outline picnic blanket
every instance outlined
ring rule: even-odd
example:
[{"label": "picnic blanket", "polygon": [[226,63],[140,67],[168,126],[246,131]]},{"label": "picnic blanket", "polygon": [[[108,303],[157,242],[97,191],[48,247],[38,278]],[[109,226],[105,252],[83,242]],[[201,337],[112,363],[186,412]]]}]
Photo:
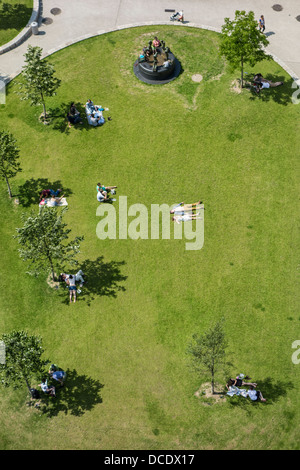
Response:
[{"label": "picnic blanket", "polygon": [[237,396],[241,396],[245,398],[248,396],[248,391],[245,389],[239,389],[238,387],[234,386],[230,386],[229,388],[229,392],[228,390],[227,395],[231,397],[235,395]]},{"label": "picnic blanket", "polygon": [[40,207],[45,206],[49,207],[68,206],[68,205],[67,201],[65,197],[63,197],[60,202],[55,205],[56,206],[49,205],[51,198],[48,198],[43,201],[45,202],[41,201],[39,204]]}]

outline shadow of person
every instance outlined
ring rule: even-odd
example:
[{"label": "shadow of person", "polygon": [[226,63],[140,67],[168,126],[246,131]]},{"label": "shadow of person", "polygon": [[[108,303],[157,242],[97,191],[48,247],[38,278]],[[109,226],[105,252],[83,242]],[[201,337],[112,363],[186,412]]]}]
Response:
[{"label": "shadow of person", "polygon": [[19,190],[17,195],[16,195],[19,199],[20,205],[24,207],[28,207],[33,204],[39,204],[39,197],[42,190],[47,189],[54,189],[52,190],[62,189],[64,194],[68,196],[72,194],[71,188],[65,188],[62,184],[60,180],[50,181],[46,178],[32,178],[27,180],[23,185],[19,186]]},{"label": "shadow of person", "polygon": [[68,414],[75,416],[82,416],[86,411],[90,411],[98,404],[102,404],[101,390],[104,386],[99,380],[91,378],[86,375],[79,375],[75,369],[72,370],[66,369],[67,378],[63,387],[56,381],[48,380],[49,385],[54,385],[56,389],[56,398],[50,397],[46,395],[42,396],[40,409],[42,413],[51,418],[61,413]]},{"label": "shadow of person", "polygon": [[[118,292],[123,292],[127,289],[119,283],[126,281],[127,277],[121,273],[120,268],[125,265],[125,261],[120,262],[116,261],[104,262],[104,257],[100,256],[95,261],[87,260],[83,261],[80,265],[80,268],[83,272],[85,281],[83,287],[78,288],[82,291],[77,296],[77,301],[85,300],[89,306],[92,300],[99,296],[116,297]],[[69,303],[68,290],[67,289],[60,290],[60,295],[64,297],[64,303]]]}]

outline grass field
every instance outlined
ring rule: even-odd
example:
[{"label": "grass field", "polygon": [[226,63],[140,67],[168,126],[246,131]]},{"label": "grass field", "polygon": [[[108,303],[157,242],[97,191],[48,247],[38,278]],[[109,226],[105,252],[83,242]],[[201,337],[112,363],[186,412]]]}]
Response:
[{"label": "grass field", "polygon": [[[291,103],[292,79],[274,62],[264,62],[247,73],[260,72],[265,76],[286,82],[282,88],[264,91],[259,98],[246,89],[240,95],[231,90],[232,83],[240,73],[232,73],[218,56],[218,35],[212,32],[175,26],[155,26],[119,31],[86,41],[65,49],[50,58],[62,83],[57,95],[46,102],[55,117],[48,127],[38,121],[42,109],[21,101],[16,94],[18,77],[8,86],[6,105],[0,107],[1,128],[14,134],[20,147],[22,172],[12,182],[13,194],[21,200],[18,206],[8,199],[4,181],[0,187],[2,222],[0,230],[2,251],[0,262],[1,290],[0,332],[22,329],[42,336],[47,357],[68,371],[69,381],[44,414],[26,406],[26,389],[1,391],[0,400],[0,448],[6,449],[299,449],[299,388],[300,366],[292,363],[292,343],[299,338],[299,301],[297,281],[299,246],[299,106]],[[16,241],[12,237],[21,223],[21,213],[37,212],[36,194],[40,185],[50,187],[55,185],[64,187],[69,205],[66,220],[74,235],[84,235],[79,264],[88,276],[89,282],[75,306],[69,305],[66,290],[55,291],[46,285],[45,276],[37,279],[26,275],[27,267],[18,256]],[[119,196],[127,195],[129,204],[141,203],[150,209],[151,204],[205,201],[205,243],[200,251],[186,251],[185,240],[99,240],[96,235],[97,217],[96,183],[118,185],[116,211]],[[266,404],[254,404],[242,399],[224,400],[210,406],[193,395],[209,377],[199,377],[190,370],[186,351],[193,334],[203,332],[223,316],[228,343],[228,358],[232,363],[231,376],[244,371],[256,381],[267,400]],[[138,53],[155,34],[164,40],[181,62],[184,71],[175,81],[163,86],[150,86],[138,81],[133,73],[133,64]],[[72,100],[82,107],[88,98],[109,109],[112,120],[100,128],[88,128],[87,124],[69,129],[66,124],[65,111]],[[196,84],[191,78],[196,72],[203,76],[202,82]]]},{"label": "grass field", "polygon": [[[33,0],[4,0],[0,2],[0,47],[7,43],[11,41],[28,23],[32,13],[33,4]],[[3,5],[6,4],[10,10],[3,10]]]}]

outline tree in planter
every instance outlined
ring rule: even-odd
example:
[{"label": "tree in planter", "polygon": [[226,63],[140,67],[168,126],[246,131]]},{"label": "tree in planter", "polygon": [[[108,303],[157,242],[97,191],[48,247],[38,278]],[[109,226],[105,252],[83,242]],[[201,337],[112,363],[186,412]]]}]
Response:
[{"label": "tree in planter", "polygon": [[7,334],[3,334],[1,339],[5,347],[5,362],[0,364],[0,382],[5,386],[12,386],[14,389],[21,388],[25,382],[30,394],[31,392],[31,382],[34,376],[39,376],[39,379],[44,373],[45,367],[49,361],[47,360],[43,360],[41,356],[44,352],[41,338],[37,336],[32,336],[24,331],[14,331]]},{"label": "tree in planter", "polygon": [[235,15],[235,19],[231,21],[228,17],[224,19],[225,23],[222,27],[220,50],[220,54],[226,58],[232,68],[235,69],[240,68],[241,72],[241,87],[243,87],[244,75],[244,65],[248,64],[253,67],[256,63],[265,59],[270,59],[270,55],[266,54],[263,48],[267,46],[269,42],[264,34],[260,32],[257,26],[257,22],[252,11],[248,12],[236,10]]},{"label": "tree in planter", "polygon": [[0,131],[0,176],[5,179],[8,189],[9,197],[12,198],[12,193],[9,181],[10,178],[14,177],[17,173],[21,171],[19,160],[19,150],[16,145],[16,141],[11,134],[7,133],[3,131]]},{"label": "tree in planter", "polygon": [[43,104],[44,123],[46,121],[47,114],[46,110],[45,97],[51,97],[56,95],[56,91],[60,85],[61,81],[54,76],[55,72],[53,65],[48,63],[46,59],[41,60],[42,48],[37,46],[35,47],[29,45],[26,54],[24,54],[26,66],[24,66],[22,75],[24,80],[20,84],[20,90],[21,99],[26,100],[30,100],[31,105]]},{"label": "tree in planter", "polygon": [[38,215],[33,214],[27,218],[23,215],[23,220],[24,224],[22,228],[16,228],[17,233],[16,237],[21,247],[19,250],[20,257],[25,261],[31,262],[32,268],[28,273],[32,275],[37,275],[50,269],[53,281],[55,281],[55,270],[62,270],[65,264],[72,265],[78,264],[75,258],[80,251],[80,243],[84,238],[81,236],[76,237],[71,241],[67,240],[71,230],[66,228],[66,224],[62,220],[67,208],[63,209],[59,215],[56,208],[51,208],[43,207],[40,211]]},{"label": "tree in planter", "polygon": [[201,374],[205,373],[209,373],[211,378],[211,390],[213,395],[215,391],[215,378],[216,374],[225,364],[225,353],[227,345],[227,341],[225,337],[225,333],[223,327],[223,319],[215,324],[216,325],[199,337],[197,334],[193,335],[193,341],[188,348],[188,352],[192,357],[192,364],[195,370]]}]

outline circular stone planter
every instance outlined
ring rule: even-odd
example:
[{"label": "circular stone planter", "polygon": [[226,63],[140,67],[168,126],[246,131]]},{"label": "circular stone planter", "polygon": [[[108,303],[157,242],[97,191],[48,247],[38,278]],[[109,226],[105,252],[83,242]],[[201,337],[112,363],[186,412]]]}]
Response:
[{"label": "circular stone planter", "polygon": [[161,47],[157,48],[158,56],[158,60],[157,69],[153,71],[153,55],[147,61],[141,62],[137,59],[133,67],[133,71],[137,78],[145,83],[152,84],[164,84],[169,82],[177,78],[181,70],[181,66],[179,62],[171,51],[168,52],[168,58],[170,61],[170,65],[167,69],[163,64],[165,57],[165,53]]}]

